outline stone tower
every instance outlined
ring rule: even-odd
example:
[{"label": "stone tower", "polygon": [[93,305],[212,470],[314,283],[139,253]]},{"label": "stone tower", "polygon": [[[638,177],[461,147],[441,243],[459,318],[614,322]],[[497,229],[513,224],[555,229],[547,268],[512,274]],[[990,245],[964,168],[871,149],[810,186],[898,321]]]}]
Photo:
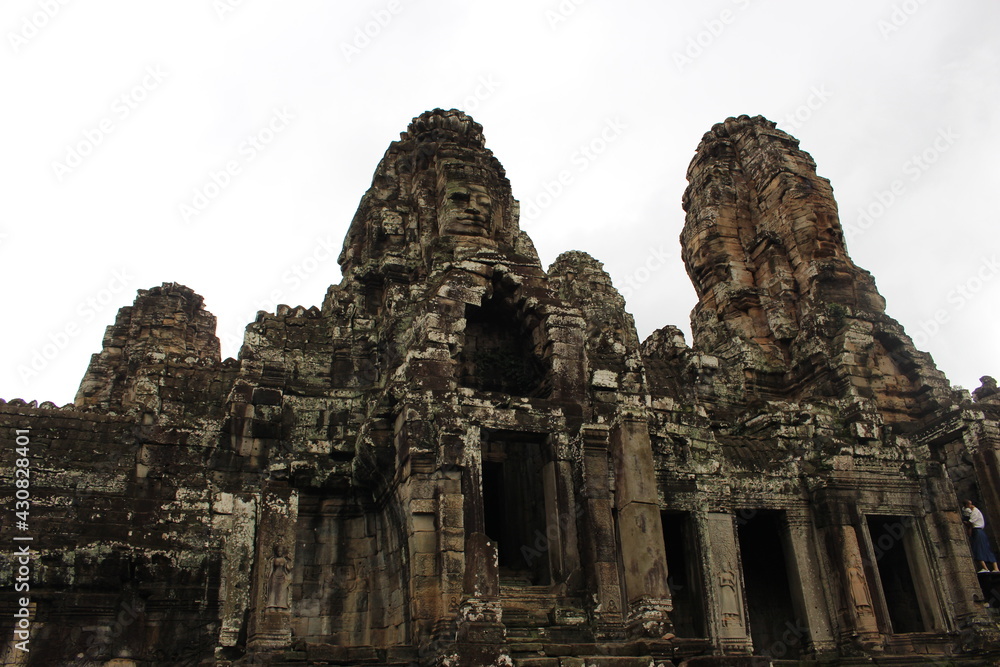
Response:
[{"label": "stone tower", "polygon": [[[730,118],[705,135],[690,166],[682,254],[699,299],[692,314],[693,348],[669,325],[640,342],[625,303],[599,262],[583,252],[564,252],[546,271],[518,221],[518,203],[478,124],[462,112],[436,110],[419,115],[384,155],[348,231],[340,261],[343,280],[329,289],[321,307],[279,307],[248,325],[239,359],[221,360],[214,319],[196,293],[172,282],[142,292],[109,328],[72,405],[0,404],[3,433],[30,432],[35,524],[46,526],[34,543],[31,654],[7,646],[4,664],[265,664],[523,666],[747,665],[785,658],[854,664],[873,659],[903,666],[933,655],[969,665],[996,658],[999,635],[984,603],[994,589],[988,575],[977,582],[958,511],[960,496],[982,501],[990,526],[1000,526],[1000,394],[990,377],[974,396],[955,390],[884,309],[873,279],[847,256],[830,186],[794,139],[763,118]],[[1,473],[13,488],[14,469],[5,458]]]}]

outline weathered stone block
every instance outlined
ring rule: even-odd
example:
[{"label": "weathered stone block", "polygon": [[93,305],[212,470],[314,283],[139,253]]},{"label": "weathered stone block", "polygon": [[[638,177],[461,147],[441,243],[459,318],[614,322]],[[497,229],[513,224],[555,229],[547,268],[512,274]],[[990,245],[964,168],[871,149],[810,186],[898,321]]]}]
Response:
[{"label": "weathered stone block", "polygon": [[[348,231],[340,259],[342,283],[329,288],[321,309],[280,305],[248,326],[240,358],[221,361],[214,319],[191,289],[171,283],[140,292],[109,327],[71,406],[0,400],[1,432],[30,435],[32,524],[46,526],[32,568],[34,628],[45,634],[31,660],[44,665],[100,660],[147,664],[242,662],[602,667],[761,663],[787,627],[771,623],[786,614],[809,629],[782,646],[802,660],[899,662],[937,655],[957,663],[996,662],[1000,640],[985,614],[956,500],[981,500],[991,538],[1000,524],[1000,393],[991,377],[973,395],[956,390],[886,313],[872,278],[848,257],[831,187],[796,141],[762,118],[729,118],[706,133],[689,167],[680,253],[699,300],[692,313],[693,346],[671,325],[640,342],[624,301],[599,261],[580,251],[563,252],[546,272],[520,224],[511,186],[474,120],[460,112],[436,110],[418,116],[386,153]],[[890,541],[872,531],[895,522],[915,528]],[[0,478],[13,489],[21,464],[3,463]],[[81,637],[98,637],[99,654],[89,655]],[[20,535],[8,521],[2,538]]]}]

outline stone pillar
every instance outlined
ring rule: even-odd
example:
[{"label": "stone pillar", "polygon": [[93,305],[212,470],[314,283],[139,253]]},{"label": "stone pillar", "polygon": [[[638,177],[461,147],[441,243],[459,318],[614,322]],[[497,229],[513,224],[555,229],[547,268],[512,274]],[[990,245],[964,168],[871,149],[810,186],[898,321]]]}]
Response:
[{"label": "stone pillar", "polygon": [[647,421],[633,416],[626,416],[611,429],[610,442],[614,460],[616,485],[615,504],[618,512],[619,534],[628,608],[627,627],[630,635],[660,638],[672,631],[669,613],[672,609],[669,590],[665,549],[660,517],[654,465]]},{"label": "stone pillar", "polygon": [[841,630],[841,640],[847,642],[852,641],[861,648],[870,649],[876,648],[880,643],[880,635],[871,588],[867,579],[859,541],[855,527],[849,524],[831,525],[826,529],[827,537],[837,576],[840,582],[840,594],[837,606]]},{"label": "stone pillar", "polygon": [[819,554],[815,541],[815,534],[808,512],[804,511],[800,512],[788,511],[787,516],[789,535],[786,557],[791,581],[792,593],[797,608],[796,612],[801,615],[799,622],[804,624],[808,629],[808,638],[803,638],[806,650],[818,654],[835,651],[836,645],[826,597],[820,574]]},{"label": "stone pillar", "polygon": [[[931,552],[926,564],[931,573],[931,582],[939,585],[942,592],[945,609],[944,622],[958,627],[945,627],[949,630],[962,629],[974,623],[981,623],[985,612],[982,593],[976,575],[962,518],[955,507],[945,506],[936,509],[927,515],[924,522],[929,538],[926,545]],[[923,567],[919,566],[913,576],[924,576]]]},{"label": "stone pillar", "polygon": [[462,477],[469,473],[451,465],[447,470],[438,470],[432,473],[411,473],[410,479],[399,487],[401,507],[409,508],[408,533],[410,560],[411,614],[418,640],[430,639],[434,641],[455,636],[456,618],[464,591],[467,572],[467,558],[477,550],[470,547],[466,537],[466,496],[462,488],[468,484]]},{"label": "stone pillar", "polygon": [[398,520],[403,526],[405,543],[400,546],[408,552],[404,562],[409,589],[404,593],[412,642],[421,646],[424,651],[436,652],[440,646],[453,640],[456,630],[456,611],[460,603],[467,555],[466,534],[468,508],[465,501],[473,481],[469,479],[470,466],[463,466],[463,442],[451,424],[442,423],[438,430],[419,417],[428,413],[427,404],[409,403],[400,408],[394,426],[394,444],[397,456],[396,475],[400,478],[394,492]]},{"label": "stone pillar", "polygon": [[464,550],[462,555],[463,575],[460,600],[456,597],[446,637],[457,641],[457,645],[444,647],[443,652],[454,652],[458,657],[458,664],[474,664],[493,665],[504,654],[502,646],[506,636],[506,630],[501,621],[500,591],[498,561],[498,545],[489,539],[485,532],[481,473],[482,469],[482,442],[479,426],[470,425],[464,439],[464,448],[461,473],[461,504],[449,515],[454,517],[454,525],[444,521],[441,526],[463,535]]},{"label": "stone pillar", "polygon": [[546,535],[549,541],[548,554],[553,583],[565,589],[579,586],[580,561],[577,530],[578,508],[574,491],[572,468],[569,461],[560,459],[548,462],[543,469],[544,500],[546,511]]},{"label": "stone pillar", "polygon": [[991,539],[991,544],[1000,546],[1000,452],[991,447],[991,443],[982,439],[979,443],[979,449],[973,453],[973,460],[977,485],[979,491],[981,495],[980,508],[986,519],[986,533]]},{"label": "stone pillar", "polygon": [[443,526],[439,527],[440,516],[431,480],[422,479],[425,475],[411,475],[410,479],[399,486],[399,502],[405,514],[408,507],[407,526],[409,559],[410,609],[413,626],[417,636],[422,638],[428,634],[433,635],[437,625],[444,615],[441,602],[441,574],[439,550],[439,537]]},{"label": "stone pillar", "polygon": [[743,581],[733,516],[729,513],[710,512],[698,516],[704,539],[704,588],[706,596],[708,634],[718,648],[725,653],[748,653],[751,645],[745,610]]},{"label": "stone pillar", "polygon": [[482,441],[479,426],[470,425],[462,460],[461,479],[462,509],[458,525],[452,527],[461,532],[464,541],[465,569],[463,596],[468,597],[491,599],[499,597],[498,545],[490,540],[485,532],[482,478]]},{"label": "stone pillar", "polygon": [[945,632],[949,629],[947,621],[943,614],[937,579],[933,565],[925,545],[921,528],[924,520],[914,517],[905,517],[903,521],[903,530],[902,539],[907,556],[915,591],[926,631],[931,632]]},{"label": "stone pillar", "polygon": [[258,497],[251,495],[237,495],[226,493],[217,493],[213,502],[213,529],[224,536],[220,588],[220,625],[219,646],[230,647],[237,645],[247,610],[250,606],[252,587],[246,578],[245,564],[252,561],[255,551],[255,543]]},{"label": "stone pillar", "polygon": [[612,494],[609,485],[609,426],[592,424],[583,427],[584,474],[583,481],[584,492],[583,505],[584,521],[589,528],[582,536],[583,554],[589,598],[594,600],[595,605],[592,611],[595,622],[595,632],[598,639],[615,639],[624,637],[622,594],[618,568],[619,552],[615,534]]},{"label": "stone pillar", "polygon": [[249,648],[254,651],[264,651],[288,647],[291,643],[291,587],[295,548],[295,537],[298,509],[298,492],[288,487],[268,485],[264,491],[259,510],[253,589],[251,593],[252,604],[249,627]]}]

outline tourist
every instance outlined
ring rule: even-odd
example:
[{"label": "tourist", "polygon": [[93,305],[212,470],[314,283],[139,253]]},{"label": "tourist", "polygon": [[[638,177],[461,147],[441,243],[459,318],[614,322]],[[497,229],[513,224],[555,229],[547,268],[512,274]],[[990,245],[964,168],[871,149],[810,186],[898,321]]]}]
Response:
[{"label": "tourist", "polygon": [[[965,517],[964,521],[970,536],[972,554],[979,567],[978,573],[982,573],[990,571],[1000,573],[995,557],[984,530],[985,522],[982,512],[974,505],[972,501],[968,499],[964,501],[965,506],[962,512]],[[991,567],[987,570],[987,562]]]}]

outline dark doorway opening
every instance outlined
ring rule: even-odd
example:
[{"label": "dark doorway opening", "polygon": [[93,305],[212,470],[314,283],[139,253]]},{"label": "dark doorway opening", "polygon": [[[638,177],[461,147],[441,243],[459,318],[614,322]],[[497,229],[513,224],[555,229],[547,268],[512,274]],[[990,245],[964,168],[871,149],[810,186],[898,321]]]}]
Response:
[{"label": "dark doorway opening", "polygon": [[490,433],[483,441],[482,472],[484,519],[485,534],[497,544],[500,577],[521,579],[532,585],[546,585],[551,583],[549,549],[553,547],[547,529],[542,469],[546,462],[544,454],[544,434]]},{"label": "dark doorway opening", "polygon": [[738,532],[751,634],[755,654],[790,659],[801,657],[807,638],[803,623],[796,613],[790,586],[786,556],[787,528],[783,512],[775,510],[756,510],[742,513],[750,518],[739,518]]},{"label": "dark doorway opening", "polygon": [[[499,545],[504,542],[500,539],[506,534],[506,516],[504,486],[503,463],[499,461],[492,461],[482,460],[482,473],[484,520],[484,531],[488,537]],[[506,559],[501,551],[500,558],[503,564]]]},{"label": "dark doorway opening", "polygon": [[893,633],[921,632],[925,630],[925,624],[921,612],[920,600],[915,587],[907,552],[905,536],[911,526],[900,516],[867,516],[867,522],[875,559],[874,563],[882,589],[882,595],[892,628]]},{"label": "dark doorway opening", "polygon": [[498,287],[496,292],[480,306],[467,305],[463,345],[459,361],[459,383],[464,386],[483,391],[496,391],[518,396],[533,397],[542,397],[548,393],[545,378],[544,366],[533,343],[531,333],[519,314],[510,296],[505,296]]},{"label": "dark doorway opening", "polygon": [[697,568],[698,558],[697,542],[691,515],[685,512],[666,512],[661,512],[662,525],[668,572],[668,584],[670,588],[673,605],[671,617],[674,627],[674,632],[678,637],[689,638],[705,637],[704,611],[702,605],[702,596],[700,574]]}]

